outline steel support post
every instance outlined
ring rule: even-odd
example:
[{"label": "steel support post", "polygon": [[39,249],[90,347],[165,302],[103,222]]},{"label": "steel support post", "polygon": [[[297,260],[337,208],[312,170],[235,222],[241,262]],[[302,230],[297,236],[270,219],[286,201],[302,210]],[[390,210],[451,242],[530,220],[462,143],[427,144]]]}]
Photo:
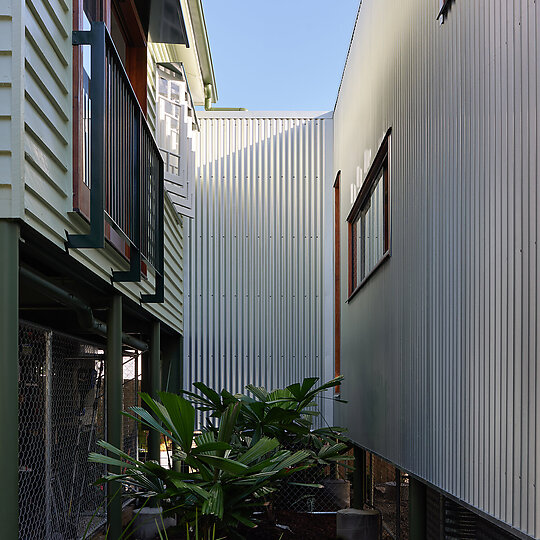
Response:
[{"label": "steel support post", "polygon": [[426,485],[419,481],[411,477],[409,479],[409,536],[410,540],[424,540],[426,537]]},{"label": "steel support post", "polygon": [[15,540],[19,537],[18,528],[18,472],[19,468],[18,447],[18,320],[19,298],[19,227],[17,223],[0,220],[0,370],[0,424],[2,432],[2,459],[3,469],[2,488],[0,492],[0,521],[2,528],[2,539]]},{"label": "steel support post", "polygon": [[[160,335],[161,327],[159,320],[152,323],[149,357],[149,372],[150,378],[149,392],[152,398],[156,399],[161,389],[161,353],[160,355],[161,343]],[[151,430],[149,436],[148,451],[149,449],[149,459],[159,462],[160,458],[160,449],[161,435],[154,430]]]},{"label": "steel support post", "polygon": [[[122,297],[118,295],[112,298],[108,314],[107,339],[106,384],[107,426],[107,441],[118,448],[122,448],[122,419],[121,415],[122,407],[123,364],[122,347]],[[120,538],[122,531],[122,513],[121,484],[112,481],[108,486],[108,510],[107,514],[108,528],[108,538]],[[114,473],[120,473],[119,468],[110,466],[108,470]]]},{"label": "steel support post", "polygon": [[167,391],[172,393],[179,394],[182,389],[183,385],[182,377],[183,373],[183,336],[179,335],[162,340],[162,360],[164,373],[162,387]]},{"label": "steel support post", "polygon": [[353,485],[353,496],[352,507],[358,509],[363,509],[364,505],[366,501],[367,487],[366,460],[366,451],[363,449],[356,446],[354,448],[354,462]]},{"label": "steel support post", "polygon": [[396,531],[395,540],[401,540],[401,472],[397,467],[395,470],[395,481],[396,485],[395,496],[396,512],[396,516],[395,521]]},{"label": "steel support post", "polygon": [[[165,382],[162,387],[167,391],[172,393],[179,394],[183,388],[183,336],[176,335],[167,339],[163,346],[163,360],[164,372],[166,373]],[[176,471],[181,471],[181,462],[176,461],[173,464]],[[175,450],[178,449],[176,445],[173,445]]]}]

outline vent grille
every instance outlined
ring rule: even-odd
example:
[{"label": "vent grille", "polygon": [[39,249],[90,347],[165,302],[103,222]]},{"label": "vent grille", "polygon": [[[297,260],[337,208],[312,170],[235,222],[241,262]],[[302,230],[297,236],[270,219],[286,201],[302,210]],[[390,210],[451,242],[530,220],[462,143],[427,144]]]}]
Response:
[{"label": "vent grille", "polygon": [[457,503],[446,498],[435,490],[428,488],[426,492],[426,540],[465,540],[469,539],[480,540],[517,540],[517,537],[475,514]]}]

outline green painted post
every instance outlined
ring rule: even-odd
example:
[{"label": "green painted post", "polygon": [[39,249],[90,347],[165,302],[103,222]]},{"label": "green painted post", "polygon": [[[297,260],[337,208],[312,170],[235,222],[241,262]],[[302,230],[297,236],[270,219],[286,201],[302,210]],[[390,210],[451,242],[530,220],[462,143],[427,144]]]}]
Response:
[{"label": "green painted post", "polygon": [[182,382],[183,348],[183,336],[178,335],[164,339],[162,345],[163,363],[165,374],[164,378],[167,384],[163,386],[168,392],[179,394],[182,389]]},{"label": "green painted post", "polygon": [[[107,441],[118,448],[122,448],[122,419],[121,415],[122,407],[123,364],[122,349],[122,296],[113,296],[108,314],[107,341],[106,384],[107,394]],[[120,538],[122,531],[122,513],[121,484],[112,481],[108,486],[108,509],[107,516],[109,533],[108,538],[115,539]],[[109,471],[120,474],[119,468],[110,466]]]},{"label": "green painted post", "polygon": [[426,485],[419,481],[411,477],[409,479],[409,536],[410,540],[424,540],[426,537]]},{"label": "green painted post", "polygon": [[366,451],[360,447],[354,446],[354,467],[355,467],[353,475],[353,496],[352,507],[358,509],[363,509],[366,499],[367,488],[366,467]]},{"label": "green painted post", "polygon": [[[161,390],[161,357],[160,353],[161,343],[160,336],[161,326],[159,320],[152,323],[149,357],[149,366],[150,384],[149,392],[152,398],[158,398],[158,394]],[[151,429],[149,437],[149,459],[159,462],[160,458],[160,448],[161,436],[155,431]]]},{"label": "green painted post", "polygon": [[2,459],[3,469],[2,488],[0,492],[0,521],[2,529],[2,539],[15,540],[19,537],[18,528],[18,471],[19,467],[18,448],[18,320],[19,298],[19,225],[14,222],[0,220],[0,363],[1,367],[0,378],[0,424],[2,432]]},{"label": "green painted post", "polygon": [[[169,337],[163,345],[163,359],[164,371],[166,370],[166,378],[167,384],[163,387],[169,392],[179,394],[183,387],[182,380],[183,371],[182,367],[183,363],[183,336],[179,335],[173,337]],[[181,462],[175,460],[174,465],[175,470],[180,472],[181,468]],[[176,445],[173,446],[177,449]]]}]

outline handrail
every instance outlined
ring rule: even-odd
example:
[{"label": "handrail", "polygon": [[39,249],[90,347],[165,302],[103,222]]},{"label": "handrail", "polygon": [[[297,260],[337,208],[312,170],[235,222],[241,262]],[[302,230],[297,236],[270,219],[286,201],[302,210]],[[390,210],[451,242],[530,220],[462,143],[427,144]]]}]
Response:
[{"label": "handrail", "polygon": [[141,255],[155,269],[155,294],[141,296],[141,302],[162,302],[164,294],[164,226],[163,222],[164,172],[163,159],[111,37],[104,23],[92,22],[90,31],[73,31],[73,45],[91,45],[91,74],[89,84],[89,96],[91,113],[90,126],[90,215],[90,232],[86,234],[67,234],[66,248],[103,248],[105,244],[105,219],[130,245],[130,269],[124,272],[114,271],[112,277],[113,281],[139,282],[141,278]]}]

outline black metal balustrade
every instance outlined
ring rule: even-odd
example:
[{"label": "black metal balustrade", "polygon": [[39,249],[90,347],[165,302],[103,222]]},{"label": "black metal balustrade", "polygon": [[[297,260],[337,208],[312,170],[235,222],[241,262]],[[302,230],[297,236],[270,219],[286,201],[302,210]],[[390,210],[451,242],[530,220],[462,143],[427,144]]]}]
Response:
[{"label": "black metal balustrade", "polygon": [[154,268],[156,279],[155,294],[141,296],[143,302],[163,302],[164,244],[163,204],[164,194],[164,165],[162,157],[107,29],[103,23],[93,22],[89,31],[73,31],[73,45],[91,45],[91,74],[89,78],[85,74],[83,131],[84,135],[83,180],[90,188],[90,233],[83,235],[68,235],[66,246],[70,248],[103,248],[105,244],[105,220],[129,244],[130,271],[113,272],[113,281],[141,281],[141,256]]}]

